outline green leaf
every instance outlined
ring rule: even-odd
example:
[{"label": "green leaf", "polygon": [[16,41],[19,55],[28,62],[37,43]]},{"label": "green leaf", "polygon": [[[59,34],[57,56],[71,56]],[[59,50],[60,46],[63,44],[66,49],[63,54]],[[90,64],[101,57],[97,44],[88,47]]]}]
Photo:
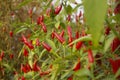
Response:
[{"label": "green leaf", "polygon": [[89,33],[92,34],[92,39],[94,47],[97,47],[98,45],[99,40],[102,33],[100,32],[103,30],[104,26],[105,15],[107,10],[107,0],[84,0],[83,5],[84,3],[84,8],[85,14],[86,22],[89,28]]},{"label": "green leaf", "polygon": [[112,34],[105,42],[104,48],[104,52],[106,52],[109,48],[111,44],[112,40],[113,42],[114,36]]},{"label": "green leaf", "polygon": [[9,64],[3,63],[5,64],[1,64],[5,67],[7,68],[5,69],[11,70],[11,66]]},{"label": "green leaf", "polygon": [[78,4],[73,10],[73,12],[77,10],[78,10],[79,7],[84,5],[82,4]]},{"label": "green leaf", "polygon": [[55,24],[55,28],[58,29],[60,24],[60,21],[59,21]]},{"label": "green leaf", "polygon": [[89,70],[85,68],[83,68],[79,70],[74,73],[74,75],[81,77],[88,76],[92,77],[91,76],[91,74]]},{"label": "green leaf", "polygon": [[21,32],[27,30],[25,29],[29,29],[25,27],[19,27],[21,28],[17,28],[14,33],[17,34]]},{"label": "green leaf", "polygon": [[115,75],[115,77],[116,79],[119,75],[120,77],[120,67]]},{"label": "green leaf", "polygon": [[60,65],[58,64],[54,64],[53,67],[52,75],[50,80],[56,80],[57,76],[57,74],[58,74],[60,69]]},{"label": "green leaf", "polygon": [[34,74],[34,72],[32,71],[29,72],[24,74],[24,77],[29,78],[31,78]]},{"label": "green leaf", "polygon": [[21,7],[26,5],[27,4],[33,0],[25,0],[17,6],[17,9],[21,8]]},{"label": "green leaf", "polygon": [[52,48],[54,50],[56,50],[56,48],[55,44],[52,40],[48,39],[46,39],[48,43]]},{"label": "green leaf", "polygon": [[69,5],[66,7],[65,8],[67,14],[71,14],[72,12],[72,7]]},{"label": "green leaf", "polygon": [[32,68],[33,62],[33,55],[36,54],[32,51],[29,52],[28,61],[29,64]]},{"label": "green leaf", "polygon": [[91,35],[86,35],[88,36],[84,36],[77,39],[72,42],[68,45],[66,46],[70,46],[72,44],[76,43],[80,41],[88,41],[92,40]]},{"label": "green leaf", "polygon": [[65,73],[63,75],[62,73],[61,80],[65,80],[64,79],[69,77],[73,74],[73,70],[70,70]]}]

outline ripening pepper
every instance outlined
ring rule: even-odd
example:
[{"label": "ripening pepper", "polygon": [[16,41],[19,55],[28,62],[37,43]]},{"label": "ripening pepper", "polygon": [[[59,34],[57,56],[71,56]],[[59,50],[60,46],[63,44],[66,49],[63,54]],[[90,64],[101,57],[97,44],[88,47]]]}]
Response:
[{"label": "ripening pepper", "polygon": [[27,73],[28,72],[24,64],[21,64],[21,71],[25,73]]},{"label": "ripening pepper", "polygon": [[27,72],[31,71],[31,68],[29,64],[27,63],[26,62],[25,67],[27,71]]},{"label": "ripening pepper", "polygon": [[47,32],[47,28],[45,24],[43,22],[41,23],[42,29],[45,33]]},{"label": "ripening pepper", "polygon": [[69,38],[72,37],[72,28],[69,26],[67,26],[67,31]]},{"label": "ripening pepper", "polygon": [[37,23],[38,25],[42,23],[44,20],[44,16],[42,15],[37,18]]},{"label": "ripening pepper", "polygon": [[73,80],[73,76],[72,74],[70,77],[69,76],[67,80]]},{"label": "ripening pepper", "polygon": [[65,41],[64,38],[59,35],[55,32],[54,33],[55,37],[59,40],[57,41],[60,41],[63,45]]},{"label": "ripening pepper", "polygon": [[9,54],[9,58],[12,59],[13,59],[14,55],[13,54]]},{"label": "ripening pepper", "polygon": [[51,51],[52,47],[51,49],[51,45],[50,47],[47,43],[43,42],[42,43],[43,47],[48,51]]},{"label": "ripening pepper", "polygon": [[106,27],[105,32],[106,35],[109,35],[110,32],[110,28],[108,27]]},{"label": "ripening pepper", "polygon": [[76,43],[76,48],[77,50],[81,49],[81,48],[83,44],[83,43],[84,42],[80,41]]},{"label": "ripening pepper", "polygon": [[40,42],[38,38],[36,40],[36,46],[40,46]]},{"label": "ripening pepper", "polygon": [[62,32],[60,34],[61,37],[63,37],[65,32],[64,31],[63,29]]},{"label": "ripening pepper", "polygon": [[114,74],[117,72],[120,67],[120,59],[112,60],[114,59],[109,59],[110,65],[111,63],[112,70]]},{"label": "ripening pepper", "polygon": [[2,51],[0,55],[0,60],[1,62],[4,56],[4,52]]},{"label": "ripening pepper", "polygon": [[26,50],[25,48],[23,53],[25,57],[28,57],[28,53],[29,53],[27,49]]},{"label": "ripening pepper", "polygon": [[120,14],[120,0],[116,0],[115,4],[116,3],[117,4],[114,10],[115,15],[116,14]]},{"label": "ripening pepper", "polygon": [[13,32],[11,30],[9,33],[10,37],[13,37]]},{"label": "ripening pepper", "polygon": [[78,39],[80,37],[79,32],[78,30],[75,35],[75,38]]},{"label": "ripening pepper", "polygon": [[28,12],[30,18],[32,18],[33,10],[34,9],[30,9]]},{"label": "ripening pepper", "polygon": [[89,49],[88,52],[88,59],[89,63],[93,63],[94,62],[94,58],[93,53],[91,49]]},{"label": "ripening pepper", "polygon": [[71,15],[68,15],[67,17],[67,21],[71,21]]},{"label": "ripening pepper", "polygon": [[82,11],[80,11],[78,17],[79,15],[79,19],[82,15]]},{"label": "ripening pepper", "polygon": [[57,14],[55,15],[59,14],[62,9],[62,5],[60,5],[56,7],[54,11],[54,14]]},{"label": "ripening pepper", "polygon": [[34,61],[32,70],[36,72],[40,71],[41,70],[39,66],[37,65],[37,61]]},{"label": "ripening pepper", "polygon": [[80,59],[78,59],[77,63],[74,68],[73,71],[78,71],[81,67]]},{"label": "ripening pepper", "polygon": [[111,44],[111,51],[114,52],[120,45],[120,39],[117,37],[115,37]]},{"label": "ripening pepper", "polygon": [[31,49],[34,49],[34,47],[31,42],[28,42],[27,38],[23,35],[22,34],[22,39],[23,43]]}]

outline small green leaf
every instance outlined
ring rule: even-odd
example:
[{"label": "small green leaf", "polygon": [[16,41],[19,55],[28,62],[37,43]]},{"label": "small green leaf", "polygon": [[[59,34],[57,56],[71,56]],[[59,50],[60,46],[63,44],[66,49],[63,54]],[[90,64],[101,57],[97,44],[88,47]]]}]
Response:
[{"label": "small green leaf", "polygon": [[19,27],[21,28],[17,28],[14,33],[17,34],[28,29],[29,28],[23,27]]},{"label": "small green leaf", "polygon": [[55,28],[58,29],[60,24],[59,20],[55,25]]},{"label": "small green leaf", "polygon": [[1,64],[5,67],[7,68],[5,69],[11,70],[11,66],[9,64],[3,63],[5,64]]},{"label": "small green leaf", "polygon": [[114,36],[112,34],[105,42],[104,48],[104,52],[106,52],[109,48],[114,38]]},{"label": "small green leaf", "polygon": [[115,78],[118,78],[116,77],[120,76],[120,67],[117,71],[116,75],[115,73]]},{"label": "small green leaf", "polygon": [[85,68],[83,68],[79,70],[74,73],[74,75],[81,77],[88,76],[92,77],[91,76],[91,74],[89,70]]},{"label": "small green leaf", "polygon": [[67,78],[73,74],[73,70],[70,70],[66,72],[63,74],[62,73],[61,80],[65,80],[63,79]]},{"label": "small green leaf", "polygon": [[34,72],[32,71],[29,72],[24,74],[24,77],[29,78],[31,78],[34,74]]}]

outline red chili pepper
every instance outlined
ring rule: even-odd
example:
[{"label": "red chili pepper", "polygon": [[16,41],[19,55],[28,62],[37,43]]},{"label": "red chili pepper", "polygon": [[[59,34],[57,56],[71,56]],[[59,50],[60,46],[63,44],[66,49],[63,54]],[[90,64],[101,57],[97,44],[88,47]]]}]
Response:
[{"label": "red chili pepper", "polygon": [[79,15],[79,19],[82,15],[82,11],[80,11]]},{"label": "red chili pepper", "polygon": [[64,31],[63,29],[62,32],[60,34],[61,37],[63,37],[65,32]]},{"label": "red chili pepper", "polygon": [[79,31],[77,31],[75,36],[77,40],[80,36]]},{"label": "red chili pepper", "polygon": [[80,41],[76,43],[76,49],[79,50],[82,46],[83,42],[81,41]]},{"label": "red chili pepper", "polygon": [[19,73],[17,71],[13,71],[13,74],[16,75]]},{"label": "red chili pepper", "polygon": [[25,66],[25,67],[27,71],[27,72],[31,71],[31,68],[29,64],[27,62]]},{"label": "red chili pepper", "polygon": [[14,55],[12,54],[9,55],[10,59],[13,59]]},{"label": "red chili pepper", "polygon": [[28,12],[28,13],[30,17],[31,18],[32,18],[33,10],[34,9],[30,9]]},{"label": "red chili pepper", "polygon": [[2,51],[0,55],[0,60],[1,62],[4,56],[4,52]]},{"label": "red chili pepper", "polygon": [[120,45],[120,39],[118,38],[116,36],[111,44],[111,51],[114,52]]},{"label": "red chili pepper", "polygon": [[27,46],[31,49],[34,49],[34,47],[31,42],[25,42],[26,46]]},{"label": "red chili pepper", "polygon": [[54,14],[58,15],[56,14],[59,14],[62,9],[62,5],[60,5],[56,7],[54,13]]},{"label": "red chili pepper", "polygon": [[32,70],[36,72],[41,70],[39,66],[37,65],[37,61],[35,61],[33,65],[33,66]]},{"label": "red chili pepper", "polygon": [[55,31],[54,30],[51,34],[51,38],[54,39],[55,35],[54,34]]},{"label": "red chili pepper", "polygon": [[90,43],[88,44],[92,46],[93,42],[92,44],[92,41],[87,42]]},{"label": "red chili pepper", "polygon": [[28,57],[28,53],[29,53],[27,49],[24,49],[24,53],[23,53],[25,57]]},{"label": "red chili pepper", "polygon": [[31,49],[34,49],[34,47],[30,41],[29,43],[27,39],[23,34],[22,36],[22,40],[26,46],[27,46]]},{"label": "red chili pepper", "polygon": [[49,16],[50,16],[51,10],[52,12],[51,8],[50,8],[46,10],[46,15]]},{"label": "red chili pepper", "polygon": [[87,34],[86,35],[85,30],[82,30],[81,36],[86,36]]},{"label": "red chili pepper", "polygon": [[27,73],[28,72],[25,66],[26,65],[21,64],[21,71],[25,73]]},{"label": "red chili pepper", "polygon": [[76,13],[75,18],[76,22],[80,21],[79,20],[79,17]]},{"label": "red chili pepper", "polygon": [[60,41],[63,45],[65,41],[64,38],[59,35],[55,32],[54,33],[54,34],[59,41]]},{"label": "red chili pepper", "polygon": [[74,71],[78,71],[81,67],[80,59],[78,59],[78,61],[73,70]]},{"label": "red chili pepper", "polygon": [[93,53],[91,49],[89,49],[88,52],[88,57],[89,63],[93,63],[94,61]]},{"label": "red chili pepper", "polygon": [[117,4],[114,10],[115,15],[116,14],[120,14],[120,2],[119,4],[117,0],[116,3]]},{"label": "red chili pepper", "polygon": [[9,33],[10,37],[13,37],[13,32],[11,30]]},{"label": "red chili pepper", "polygon": [[40,75],[41,76],[47,75],[51,72],[49,71],[43,71],[45,72],[41,72]]},{"label": "red chili pepper", "polygon": [[43,23],[41,23],[42,28],[45,33],[47,32],[47,28],[45,24]]},{"label": "red chili pepper", "polygon": [[37,23],[38,25],[42,23],[43,23],[44,19],[44,16],[42,15],[37,18]]},{"label": "red chili pepper", "polygon": [[43,47],[48,51],[51,51],[52,47],[51,49],[51,45],[50,47],[47,43],[43,42],[42,43]]},{"label": "red chili pepper", "polygon": [[113,73],[115,74],[117,72],[120,67],[120,59],[115,59],[117,60],[110,59],[109,61],[112,67]]},{"label": "red chili pepper", "polygon": [[68,15],[67,17],[67,21],[71,21],[71,15]]},{"label": "red chili pepper", "polygon": [[73,74],[72,76],[68,77],[68,79],[66,80],[73,80]]},{"label": "red chili pepper", "polygon": [[105,32],[106,35],[109,35],[110,32],[110,28],[108,27],[106,27]]},{"label": "red chili pepper", "polygon": [[27,38],[23,35],[22,36],[22,40],[23,42],[27,42]]},{"label": "red chili pepper", "polygon": [[24,76],[23,77],[22,75],[21,80],[26,80]]},{"label": "red chili pepper", "polygon": [[72,37],[72,29],[69,25],[67,28],[68,36],[71,37]]},{"label": "red chili pepper", "polygon": [[[67,32],[69,37],[69,41],[67,42],[71,43],[73,41],[72,34],[72,28],[69,26],[67,26]],[[72,45],[70,45],[72,48],[73,43]]]},{"label": "red chili pepper", "polygon": [[[73,39],[72,37],[69,37],[68,42],[69,44],[72,43]],[[74,45],[72,44],[69,46],[72,47]]]},{"label": "red chili pepper", "polygon": [[36,46],[40,46],[40,42],[38,38],[36,40]]}]

